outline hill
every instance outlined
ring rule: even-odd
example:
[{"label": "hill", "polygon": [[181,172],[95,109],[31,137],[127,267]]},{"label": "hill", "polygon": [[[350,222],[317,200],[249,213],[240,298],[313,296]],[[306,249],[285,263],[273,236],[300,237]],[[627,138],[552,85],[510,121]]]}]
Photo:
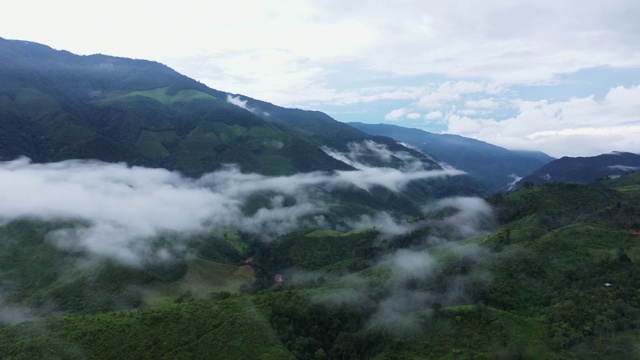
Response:
[{"label": "hill", "polygon": [[58,161],[71,158],[123,161],[133,164],[179,170],[190,175],[197,175],[217,169],[224,163],[238,163],[244,171],[275,175],[324,170],[347,170],[353,168],[329,156],[318,148],[324,147],[345,152],[349,144],[371,141],[384,145],[394,152],[404,151],[420,159],[429,168],[440,168],[431,159],[386,137],[373,137],[339,122],[320,112],[283,108],[261,101],[212,89],[182,75],[159,63],[100,55],[80,56],[31,42],[0,39],[0,109],[3,121],[0,133],[4,145],[0,150],[0,157],[6,159],[26,156],[38,162]]},{"label": "hill", "polygon": [[270,325],[258,312],[249,300],[241,298],[218,302],[201,301],[134,311],[49,319],[41,323],[25,323],[12,328],[0,330],[3,339],[0,348],[0,357],[5,359],[52,358],[77,359],[123,359],[127,358],[146,359],[289,359],[295,358],[283,345]]},{"label": "hill", "polygon": [[492,192],[505,190],[519,178],[528,175],[542,166],[555,159],[541,152],[514,151],[509,150],[477,140],[463,137],[458,135],[442,134],[436,134],[421,130],[386,124],[349,123],[355,128],[371,134],[387,136],[415,147],[426,153],[432,154],[438,159],[456,168],[463,170],[476,178]]},{"label": "hill", "polygon": [[4,145],[0,149],[0,158],[7,159],[26,156],[37,162],[49,162],[70,159],[95,159],[112,162],[124,161],[130,164],[166,168],[197,176],[217,169],[224,163],[237,163],[246,171],[275,175],[322,170],[346,170],[352,168],[297,137],[278,130],[250,112],[228,102],[226,93],[213,90],[158,63],[99,55],[78,56],[65,51],[57,51],[40,44],[0,39],[0,115],[3,120],[0,133]]},{"label": "hill", "polygon": [[[200,255],[228,263],[239,262],[233,253],[251,255],[250,265],[256,269],[256,284],[234,293],[219,291],[203,297],[196,290],[174,294],[175,301],[157,303],[150,308],[78,315],[74,312],[0,328],[0,353],[5,358],[30,358],[55,354],[68,358],[176,357],[203,358],[320,358],[406,358],[567,359],[633,358],[639,355],[635,345],[639,332],[640,298],[636,290],[639,283],[640,243],[630,230],[640,228],[639,177],[631,175],[590,185],[556,183],[525,188],[505,195],[495,194],[491,199],[501,226],[496,229],[489,223],[477,222],[486,235],[468,237],[460,230],[455,209],[445,206],[414,220],[413,230],[402,234],[382,237],[377,229],[347,233],[323,230],[296,231],[265,245],[229,236],[216,239],[233,246],[226,251],[212,253],[210,249],[224,249],[223,245],[201,248]],[[84,297],[84,302],[93,303],[96,298]],[[178,278],[193,270],[176,272]],[[38,254],[35,247],[24,254]],[[164,281],[170,283],[177,277],[166,277]],[[203,271],[202,264],[191,265]],[[237,247],[238,241],[249,246]]]},{"label": "hill", "polygon": [[597,180],[612,177],[617,177],[626,174],[636,172],[640,170],[640,154],[620,152],[612,152],[614,153],[600,155],[591,157],[565,157],[553,161],[538,169],[518,182],[518,186],[522,187],[525,183],[540,184],[551,182],[564,182],[584,184],[592,183]]},{"label": "hill", "polygon": [[[227,164],[236,164],[242,172],[276,176],[303,173],[360,170],[364,167],[391,168],[406,171],[442,170],[441,166],[428,155],[402,145],[387,137],[369,135],[337,121],[320,112],[284,108],[254,99],[209,88],[159,63],[100,55],[80,56],[32,42],[0,39],[0,156],[0,160],[11,160],[24,156],[37,163],[56,162],[71,159],[91,159],[178,171],[192,178],[221,169]],[[461,175],[452,182],[435,179],[427,183],[421,180],[415,181],[406,194],[392,194],[384,188],[378,188],[379,197],[399,197],[396,208],[414,212],[418,203],[442,196],[456,194],[480,194],[484,189],[472,179]],[[356,196],[358,202],[382,202],[365,193]]]}]

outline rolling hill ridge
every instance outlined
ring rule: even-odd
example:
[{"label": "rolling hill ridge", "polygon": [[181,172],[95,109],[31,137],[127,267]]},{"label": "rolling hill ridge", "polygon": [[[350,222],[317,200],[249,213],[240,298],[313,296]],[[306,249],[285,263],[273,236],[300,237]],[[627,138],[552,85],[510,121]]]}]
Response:
[{"label": "rolling hill ridge", "polygon": [[524,177],[518,182],[517,186],[522,187],[526,183],[537,185],[552,182],[565,182],[583,184],[589,184],[599,179],[603,179],[611,177],[618,177],[630,173],[638,172],[640,169],[640,154],[620,152],[611,152],[613,153],[589,157],[565,157],[552,161],[529,175]]}]

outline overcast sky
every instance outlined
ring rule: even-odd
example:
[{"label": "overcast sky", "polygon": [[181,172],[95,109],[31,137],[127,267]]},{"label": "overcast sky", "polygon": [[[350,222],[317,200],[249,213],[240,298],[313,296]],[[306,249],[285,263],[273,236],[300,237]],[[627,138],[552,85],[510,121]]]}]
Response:
[{"label": "overcast sky", "polygon": [[614,151],[640,151],[640,0],[575,0],[416,1],[312,0],[262,1],[258,0],[206,1],[184,0],[40,1],[20,0],[3,7],[0,17],[0,37],[27,40],[80,54],[98,53],[159,61],[215,89],[237,93],[285,106],[325,111],[337,120],[392,124],[472,137],[512,149],[542,150],[553,156],[587,156]]}]

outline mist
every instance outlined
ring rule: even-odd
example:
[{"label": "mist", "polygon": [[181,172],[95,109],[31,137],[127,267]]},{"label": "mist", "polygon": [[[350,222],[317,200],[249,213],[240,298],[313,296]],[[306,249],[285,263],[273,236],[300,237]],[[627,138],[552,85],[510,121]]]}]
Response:
[{"label": "mist", "polygon": [[[411,180],[458,175],[457,171],[423,170],[404,172],[398,169],[365,167],[359,171],[318,172],[272,177],[255,174],[243,174],[238,167],[230,165],[195,180],[171,171],[95,161],[73,160],[45,164],[33,163],[26,157],[0,164],[0,221],[5,223],[18,219],[36,219],[46,221],[76,221],[77,225],[50,233],[49,239],[61,248],[80,250],[93,254],[114,258],[128,264],[139,264],[141,259],[151,256],[161,259],[170,255],[163,249],[153,249],[148,244],[159,236],[170,236],[176,240],[215,229],[234,229],[258,235],[267,241],[301,226],[327,227],[323,217],[329,206],[313,195],[316,191],[355,187],[366,190],[379,186],[399,191]],[[271,203],[248,215],[243,211],[247,200],[253,194],[270,194]],[[283,194],[296,200],[292,204],[284,205]],[[386,223],[393,224],[388,218]]]},{"label": "mist", "polygon": [[[411,223],[383,211],[342,219],[340,224],[328,222],[326,216],[330,213],[332,204],[325,202],[327,192],[337,189],[360,189],[369,191],[377,186],[400,192],[411,181],[456,176],[464,173],[454,169],[435,169],[406,153],[394,153],[374,142],[351,146],[350,153],[345,155],[358,171],[316,172],[274,177],[242,173],[238,167],[230,164],[196,179],[172,171],[87,160],[70,160],[53,163],[33,163],[27,157],[0,163],[0,225],[22,219],[61,223],[63,227],[46,233],[45,240],[62,250],[87,254],[85,262],[103,258],[112,259],[128,265],[141,266],[150,261],[170,260],[185,251],[190,237],[215,231],[239,230],[266,242],[300,228],[330,228],[335,226],[342,231],[355,229],[376,228],[381,239],[389,239],[413,230],[425,223]],[[412,312],[424,304],[434,302],[434,293],[411,288],[408,284],[419,279],[426,282],[441,266],[426,253],[410,249],[400,249],[378,260],[383,267],[390,264],[391,274],[384,284],[386,293],[375,306],[376,312],[371,319],[372,324],[397,328],[416,328]],[[436,212],[445,208],[456,208],[446,219],[430,220],[432,227],[456,226],[462,234],[472,234],[482,227],[481,214],[489,210],[480,200],[472,198],[452,198],[425,205],[425,212]],[[357,287],[328,293],[325,301],[346,303],[371,302],[366,281],[360,281]],[[1,301],[0,314],[2,322],[13,323],[29,319],[31,311]],[[303,283],[320,276],[331,281],[337,279],[329,274],[304,273],[294,269],[287,278]],[[371,166],[359,161],[364,153],[391,166],[401,164],[400,168]],[[247,207],[257,195],[262,200],[249,211]],[[162,246],[158,246],[158,239],[163,239]]]},{"label": "mist", "polygon": [[396,223],[390,218],[377,214],[378,220],[371,220],[369,224],[378,223],[396,230],[388,232],[385,239],[393,245],[394,236],[425,228],[429,229],[422,238],[417,238],[417,245],[392,250],[380,257],[374,265],[377,274],[383,273],[372,278],[360,273],[350,275],[335,289],[314,297],[315,301],[337,305],[346,304],[361,307],[371,305],[374,309],[369,318],[367,326],[395,332],[404,336],[421,333],[433,307],[473,303],[472,288],[486,284],[492,279],[487,272],[473,268],[475,264],[484,261],[493,255],[491,251],[475,242],[467,242],[462,240],[489,234],[497,226],[493,210],[483,199],[474,197],[453,197],[442,199],[424,207],[424,212],[430,214],[424,220],[413,223]]},{"label": "mist", "polygon": [[15,324],[29,320],[34,319],[35,317],[32,310],[28,308],[22,306],[18,306],[7,303],[3,296],[0,293],[0,328],[4,325],[10,325]]},{"label": "mist", "polygon": [[453,231],[448,240],[453,240],[457,238],[463,238],[487,234],[494,229],[497,224],[494,214],[493,209],[484,199],[476,197],[450,197],[438,201],[433,204],[426,207],[425,211],[436,211],[446,209],[451,209],[455,212],[441,220],[432,222],[431,226],[445,226]]},{"label": "mist", "polygon": [[[418,149],[401,144],[408,149],[412,149],[416,152],[422,155],[422,158],[417,157],[406,151],[392,151],[384,144],[379,144],[369,139],[359,143],[354,142],[347,144],[347,151],[343,152],[326,147],[322,149],[329,155],[358,169],[363,170],[376,166],[393,167],[409,173],[418,172],[422,170],[428,170],[443,169],[459,175],[465,173],[447,166],[442,166],[435,160],[428,155],[423,153]],[[423,159],[429,160],[427,163]]]}]

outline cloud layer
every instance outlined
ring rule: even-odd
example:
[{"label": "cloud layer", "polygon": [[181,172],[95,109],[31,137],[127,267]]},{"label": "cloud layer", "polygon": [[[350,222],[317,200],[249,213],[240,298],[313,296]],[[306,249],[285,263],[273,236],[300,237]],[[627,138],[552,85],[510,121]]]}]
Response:
[{"label": "cloud layer", "polygon": [[[238,168],[231,166],[197,179],[189,179],[171,171],[89,161],[68,161],[46,164],[35,164],[24,158],[13,161],[0,163],[0,220],[7,221],[22,218],[35,218],[47,221],[60,220],[75,220],[81,222],[77,227],[60,230],[52,234],[52,240],[61,247],[79,247],[92,253],[114,257],[130,263],[136,263],[139,255],[149,256],[148,241],[160,235],[181,237],[215,228],[236,229],[261,235],[267,239],[297,228],[307,222],[319,221],[315,226],[323,226],[321,215],[327,212],[327,205],[313,196],[313,189],[344,187],[359,187],[366,190],[374,186],[384,186],[397,191],[411,180],[456,175],[458,171],[440,170],[433,171],[421,170],[406,173],[390,168],[364,168],[358,171],[346,171],[333,174],[312,173],[275,177],[241,173]],[[269,205],[258,209],[249,216],[243,210],[248,197],[256,194],[267,194],[271,200]],[[283,196],[290,196],[295,200],[293,204],[285,204]]]}]

